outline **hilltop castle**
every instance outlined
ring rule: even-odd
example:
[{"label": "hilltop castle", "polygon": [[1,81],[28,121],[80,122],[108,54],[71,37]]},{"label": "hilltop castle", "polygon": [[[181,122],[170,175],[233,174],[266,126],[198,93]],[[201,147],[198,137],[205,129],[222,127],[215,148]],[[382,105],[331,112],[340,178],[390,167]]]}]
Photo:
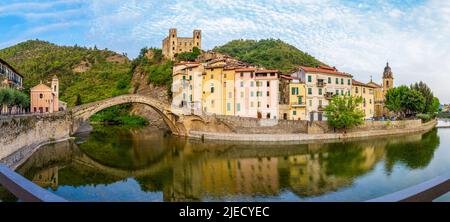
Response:
[{"label": "hilltop castle", "polygon": [[201,49],[201,30],[194,30],[193,32],[193,36],[192,38],[188,37],[178,37],[177,34],[177,29],[173,28],[169,30],[169,36],[168,36],[163,40],[162,45],[162,50],[163,54],[166,58],[171,59],[173,60],[176,55],[176,54],[186,52],[192,52],[193,48],[196,47],[200,49]]}]

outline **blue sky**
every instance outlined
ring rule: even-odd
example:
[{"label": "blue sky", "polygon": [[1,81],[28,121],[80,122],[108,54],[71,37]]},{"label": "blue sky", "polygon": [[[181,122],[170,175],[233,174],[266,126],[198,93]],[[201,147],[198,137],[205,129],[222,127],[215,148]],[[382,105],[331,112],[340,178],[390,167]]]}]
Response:
[{"label": "blue sky", "polygon": [[448,78],[450,70],[450,1],[432,0],[354,0],[254,0],[240,1],[218,0],[170,0],[166,1],[148,0],[40,0],[1,0],[0,5],[0,26],[2,30],[0,37],[0,48],[4,48],[25,40],[37,38],[64,45],[80,45],[111,49],[120,53],[124,52],[134,58],[142,47],[160,47],[162,39],[166,36],[169,28],[176,27],[180,36],[190,36],[193,29],[203,29],[203,49],[209,49],[233,39],[250,39],[279,38],[346,72],[352,73],[358,81],[369,81],[371,76],[379,83],[386,60],[390,62],[397,84],[409,84],[415,81],[424,80],[434,89],[436,95],[444,102],[450,103],[450,82]]}]

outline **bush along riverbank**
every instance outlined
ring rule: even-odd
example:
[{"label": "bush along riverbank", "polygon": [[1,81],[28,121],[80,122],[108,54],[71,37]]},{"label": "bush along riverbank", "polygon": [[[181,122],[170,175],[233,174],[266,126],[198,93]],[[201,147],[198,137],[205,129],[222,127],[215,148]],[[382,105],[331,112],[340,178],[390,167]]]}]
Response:
[{"label": "bush along riverbank", "polygon": [[131,115],[129,112],[131,108],[131,104],[124,104],[105,109],[94,115],[89,119],[92,124],[115,125],[120,125],[134,127],[140,127],[148,125],[148,120],[143,117],[135,115]]}]

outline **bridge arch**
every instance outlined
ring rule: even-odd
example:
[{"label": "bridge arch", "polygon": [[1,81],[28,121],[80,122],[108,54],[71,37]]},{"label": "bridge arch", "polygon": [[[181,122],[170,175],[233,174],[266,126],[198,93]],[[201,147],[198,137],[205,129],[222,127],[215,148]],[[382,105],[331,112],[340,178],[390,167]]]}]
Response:
[{"label": "bridge arch", "polygon": [[123,104],[135,103],[147,105],[157,112],[162,118],[169,128],[173,134],[181,135],[184,130],[176,123],[179,117],[175,114],[171,112],[170,105],[152,98],[140,95],[134,94],[127,94],[90,103],[75,107],[71,109],[72,116],[73,120],[72,133],[75,133],[84,122],[88,121],[89,118],[96,113],[107,108],[118,105]]}]

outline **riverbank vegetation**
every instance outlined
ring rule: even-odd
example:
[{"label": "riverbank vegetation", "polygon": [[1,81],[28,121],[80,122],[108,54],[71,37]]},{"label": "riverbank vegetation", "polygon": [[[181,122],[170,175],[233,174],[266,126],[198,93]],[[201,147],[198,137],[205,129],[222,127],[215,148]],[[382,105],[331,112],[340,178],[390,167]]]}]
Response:
[{"label": "riverbank vegetation", "polygon": [[4,107],[4,106],[8,107],[8,114],[11,114],[13,107],[17,107],[18,109],[18,113],[21,113],[24,109],[28,109],[30,104],[30,101],[28,95],[20,91],[7,87],[0,89],[0,113],[1,115]]},{"label": "riverbank vegetation", "polygon": [[328,124],[336,129],[347,129],[363,124],[364,112],[359,108],[362,102],[362,97],[340,96],[334,96],[332,100],[330,101],[329,105],[325,107],[325,114],[327,118]]},{"label": "riverbank vegetation", "polygon": [[388,110],[394,113],[397,117],[401,119],[408,118],[419,118],[426,122],[436,117],[437,113],[439,110],[440,102],[438,98],[434,96],[430,88],[423,82],[419,82],[411,85],[410,87],[406,86],[401,86],[390,89],[386,94],[386,100],[385,105]]}]

